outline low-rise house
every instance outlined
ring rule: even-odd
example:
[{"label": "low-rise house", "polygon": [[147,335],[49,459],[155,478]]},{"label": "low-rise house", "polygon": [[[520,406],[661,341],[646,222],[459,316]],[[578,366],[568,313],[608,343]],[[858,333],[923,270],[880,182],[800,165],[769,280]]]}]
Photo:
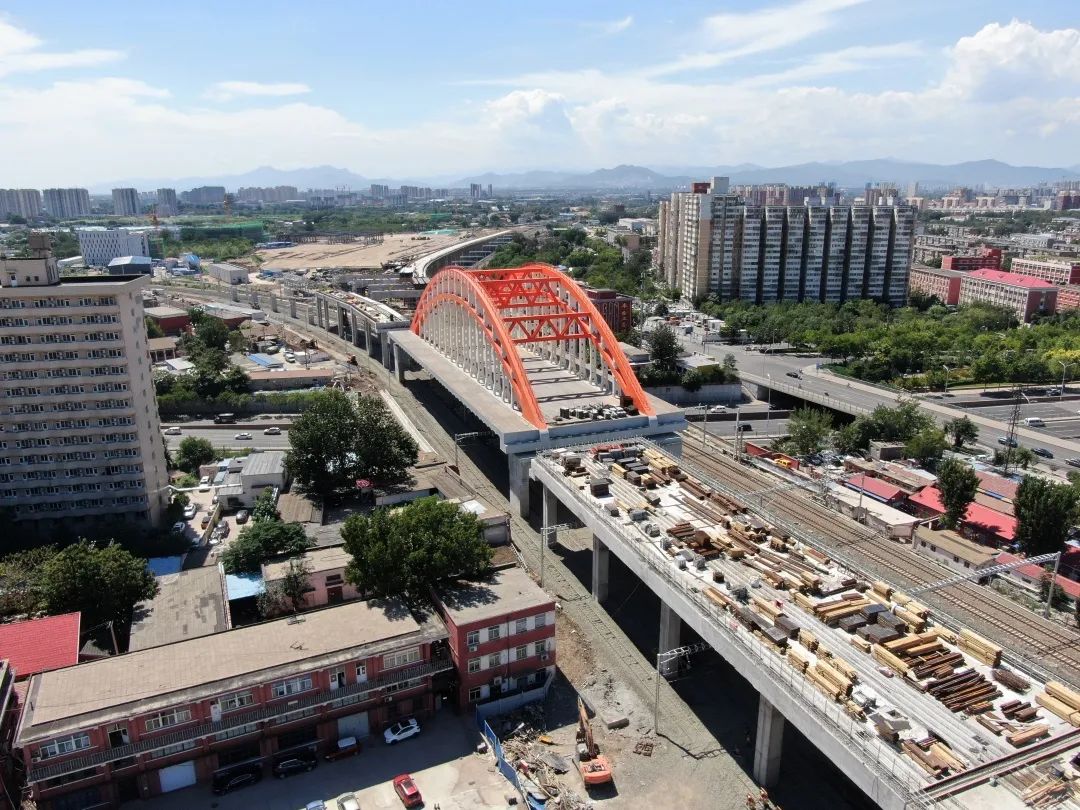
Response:
[{"label": "low-rise house", "polygon": [[166,336],[177,336],[190,328],[191,322],[187,311],[176,307],[168,306],[155,306],[144,309],[144,315],[156,322]]},{"label": "low-rise house", "polygon": [[416,614],[398,600],[353,602],[321,610],[35,675],[31,680],[15,743],[21,751],[30,795],[41,810],[105,806],[173,791],[207,780],[238,765],[261,764],[284,752],[299,749],[328,749],[341,736],[367,737],[371,732],[404,716],[428,717],[434,709],[433,677],[453,667],[446,649],[447,632],[437,616]]},{"label": "low-rise house", "polygon": [[[1052,575],[1052,563],[1044,567],[1034,563],[1029,563],[1024,565],[1020,565],[1002,574],[1040,594],[1043,582],[1048,575]],[[1059,573],[1054,581],[1061,594],[1074,603],[1080,600],[1080,583]],[[1002,565],[1019,563],[1023,558],[1007,552],[1002,552],[996,556],[995,563]]]},{"label": "low-rise house", "polygon": [[36,674],[76,664],[79,660],[81,625],[81,615],[78,611],[64,614],[8,623],[0,624],[0,658],[6,659],[13,672],[16,680],[25,680]]},{"label": "low-rise house", "polygon": [[976,543],[951,530],[936,530],[920,525],[916,530],[913,544],[916,551],[932,557],[952,568],[960,572],[978,571],[995,565],[996,550]]},{"label": "low-rise house", "polygon": [[[961,533],[972,540],[997,548],[1012,544],[1015,539],[1017,523],[1016,517],[996,510],[977,502],[972,502],[968,507],[964,517],[960,522]],[[941,500],[941,492],[935,487],[927,487],[908,499],[908,504],[918,516],[925,518],[938,518],[944,515],[946,510]]]},{"label": "low-rise house", "polygon": [[178,358],[178,347],[179,339],[174,336],[166,336],[159,338],[148,338],[147,343],[147,348],[150,359],[152,363],[157,363]]},{"label": "low-rise house", "polygon": [[269,370],[253,371],[248,373],[252,391],[271,391],[294,390],[328,386],[333,380],[336,372],[332,369],[319,369],[290,368],[276,371]]},{"label": "low-rise house", "polygon": [[129,651],[137,651],[222,632],[230,628],[224,597],[222,576],[218,566],[211,565],[157,576],[158,594],[152,599],[136,605],[129,637]]},{"label": "low-rise house", "polygon": [[217,490],[219,501],[226,509],[250,508],[255,505],[257,498],[267,488],[283,489],[288,481],[285,465],[285,451],[262,451],[243,458],[238,471],[230,471],[225,474]]},{"label": "low-rise house", "polygon": [[267,589],[283,581],[293,562],[303,564],[307,570],[310,590],[305,594],[305,608],[311,608],[359,598],[361,595],[353,585],[345,580],[345,569],[352,557],[340,546],[329,546],[314,549],[296,557],[264,563],[262,567],[262,577]]}]

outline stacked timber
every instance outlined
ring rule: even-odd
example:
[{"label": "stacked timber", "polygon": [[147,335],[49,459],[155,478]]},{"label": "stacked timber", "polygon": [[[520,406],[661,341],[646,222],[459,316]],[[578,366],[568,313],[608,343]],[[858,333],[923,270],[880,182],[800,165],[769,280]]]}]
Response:
[{"label": "stacked timber", "polygon": [[992,672],[993,679],[1013,691],[1022,694],[1027,692],[1031,687],[1031,682],[1012,671],[1000,668],[996,668]]},{"label": "stacked timber", "polygon": [[812,652],[816,651],[819,645],[818,637],[810,631],[803,629],[799,631],[798,638],[799,642],[805,647]]},{"label": "stacked timber", "polygon": [[1038,704],[1063,720],[1074,726],[1080,727],[1080,694],[1059,682],[1051,681],[1046,684],[1044,692],[1037,694],[1035,699]]},{"label": "stacked timber", "polygon": [[959,634],[957,643],[961,650],[967,653],[983,664],[996,668],[1000,666],[1002,652],[1001,648],[984,638],[963,628]]},{"label": "stacked timber", "polygon": [[940,778],[950,773],[956,773],[967,769],[966,764],[958,758],[945,743],[932,736],[924,740],[917,742],[909,740],[902,741],[901,749],[925,771],[936,778]]},{"label": "stacked timber", "polygon": [[812,609],[816,616],[828,626],[836,626],[842,618],[860,613],[861,609],[868,603],[864,598],[852,594],[850,599],[846,596],[840,599],[826,602],[818,602]]},{"label": "stacked timber", "polygon": [[890,599],[894,592],[892,587],[883,581],[874,581],[871,586],[871,590],[880,597],[887,600]]},{"label": "stacked timber", "polygon": [[810,664],[810,658],[795,647],[787,647],[787,659],[789,663],[801,672],[806,672]]},{"label": "stacked timber", "polygon": [[899,657],[884,646],[880,644],[873,644],[871,647],[871,652],[874,659],[903,677],[907,675],[909,670],[909,665]]},{"label": "stacked timber", "polygon": [[1037,716],[1038,708],[1029,704],[1024,701],[1014,699],[998,706],[998,710],[1008,719],[1026,723],[1034,720]]},{"label": "stacked timber", "polygon": [[[693,479],[688,478],[679,482],[680,488],[694,497],[700,500],[705,500],[711,491],[707,488],[701,485]],[[613,472],[617,465],[613,465]]]},{"label": "stacked timber", "polygon": [[1036,724],[1022,730],[1012,732],[1005,735],[1005,739],[1012,745],[1019,748],[1032,743],[1041,738],[1049,735],[1050,729],[1049,724]]},{"label": "stacked timber", "polygon": [[993,700],[1001,696],[1001,692],[979,672],[971,669],[964,669],[946,677],[929,681],[925,690],[940,701],[947,708],[954,712],[964,711],[970,714],[978,714],[991,709]]}]

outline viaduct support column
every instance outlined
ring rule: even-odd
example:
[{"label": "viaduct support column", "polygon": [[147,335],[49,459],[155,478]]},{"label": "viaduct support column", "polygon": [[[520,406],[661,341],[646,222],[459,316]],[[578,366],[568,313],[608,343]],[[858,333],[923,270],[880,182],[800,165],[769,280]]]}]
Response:
[{"label": "viaduct support column", "polygon": [[530,484],[529,471],[532,458],[531,454],[508,454],[509,476],[509,498],[511,510],[514,514],[527,519],[530,511]]},{"label": "viaduct support column", "polygon": [[279,304],[278,297],[271,293],[269,297],[270,299],[270,305],[271,311],[275,312],[275,313],[279,312]]},{"label": "viaduct support column", "polygon": [[320,329],[325,329],[324,313],[323,311],[324,303],[320,298],[316,298],[315,304],[316,306],[316,316],[317,324]]},{"label": "viaduct support column", "polygon": [[365,343],[369,357],[375,358],[377,353],[376,354],[375,346],[378,340],[378,334],[376,329],[373,335],[372,331],[373,325],[365,321]]},{"label": "viaduct support column", "polygon": [[[682,621],[678,614],[665,602],[661,602],[660,615],[659,640],[658,650],[662,654],[680,646],[681,640],[681,629]],[[671,677],[677,673],[678,660],[664,661],[661,666],[661,674],[667,677]]]},{"label": "viaduct support column", "polygon": [[394,367],[397,381],[401,384],[405,384],[405,376],[404,378],[406,364],[403,360],[403,354],[400,346],[396,344],[393,345]]},{"label": "viaduct support column", "polygon": [[[552,526],[558,524],[558,499],[553,491],[545,487],[543,491],[543,502],[542,525],[544,527]],[[552,539],[549,536],[548,541]]]},{"label": "viaduct support column", "polygon": [[759,694],[759,708],[755,740],[753,776],[756,781],[767,788],[772,787],[777,783],[780,769],[783,734],[785,721],[783,716],[763,695]]},{"label": "viaduct support column", "polygon": [[593,543],[592,570],[592,594],[595,601],[601,603],[607,599],[609,584],[609,571],[610,551],[595,534],[592,539]]},{"label": "viaduct support column", "polygon": [[289,314],[292,319],[297,319],[297,306],[295,298],[289,298]]},{"label": "viaduct support column", "polygon": [[389,331],[378,332],[382,364],[388,369],[390,369],[394,360],[390,350]]}]

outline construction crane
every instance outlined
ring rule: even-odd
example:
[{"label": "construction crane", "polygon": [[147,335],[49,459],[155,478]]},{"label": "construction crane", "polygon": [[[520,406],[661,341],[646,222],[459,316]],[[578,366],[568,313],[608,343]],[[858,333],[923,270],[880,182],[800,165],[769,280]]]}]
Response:
[{"label": "construction crane", "polygon": [[578,747],[577,763],[585,786],[593,786],[606,784],[612,781],[612,773],[610,763],[605,756],[600,755],[594,739],[591,724],[584,702],[579,695],[577,699],[579,722],[577,735]]}]

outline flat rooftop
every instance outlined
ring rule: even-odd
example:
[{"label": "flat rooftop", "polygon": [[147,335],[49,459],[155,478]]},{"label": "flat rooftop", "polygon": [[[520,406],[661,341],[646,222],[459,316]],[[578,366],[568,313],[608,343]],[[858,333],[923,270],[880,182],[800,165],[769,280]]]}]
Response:
[{"label": "flat rooftop", "polygon": [[228,691],[292,675],[309,668],[349,660],[359,654],[393,649],[401,645],[447,638],[442,623],[432,616],[417,618],[400,600],[354,601],[301,615],[300,620],[282,619],[76,665],[35,676],[31,683],[19,736],[20,745],[68,731],[132,716],[133,712],[145,712],[203,699]]},{"label": "flat rooftop", "polygon": [[311,550],[295,557],[264,563],[262,567],[262,574],[264,581],[270,582],[282,579],[288,571],[290,564],[294,561],[301,561],[306,563],[310,573],[319,573],[344,568],[352,559],[350,554],[341,546],[328,546]]},{"label": "flat rooftop", "polygon": [[132,652],[223,632],[229,629],[225,608],[221,575],[217,566],[206,566],[157,577],[159,592],[154,598],[136,606],[128,649]]},{"label": "flat rooftop", "polygon": [[240,474],[244,476],[267,475],[276,475],[284,472],[286,452],[276,450],[253,453],[246,457]]},{"label": "flat rooftop", "polygon": [[438,599],[446,616],[457,626],[467,625],[514,612],[553,607],[553,598],[537,585],[524,570],[515,566],[495,571],[490,578],[482,582],[466,583],[453,588],[439,590]]}]

